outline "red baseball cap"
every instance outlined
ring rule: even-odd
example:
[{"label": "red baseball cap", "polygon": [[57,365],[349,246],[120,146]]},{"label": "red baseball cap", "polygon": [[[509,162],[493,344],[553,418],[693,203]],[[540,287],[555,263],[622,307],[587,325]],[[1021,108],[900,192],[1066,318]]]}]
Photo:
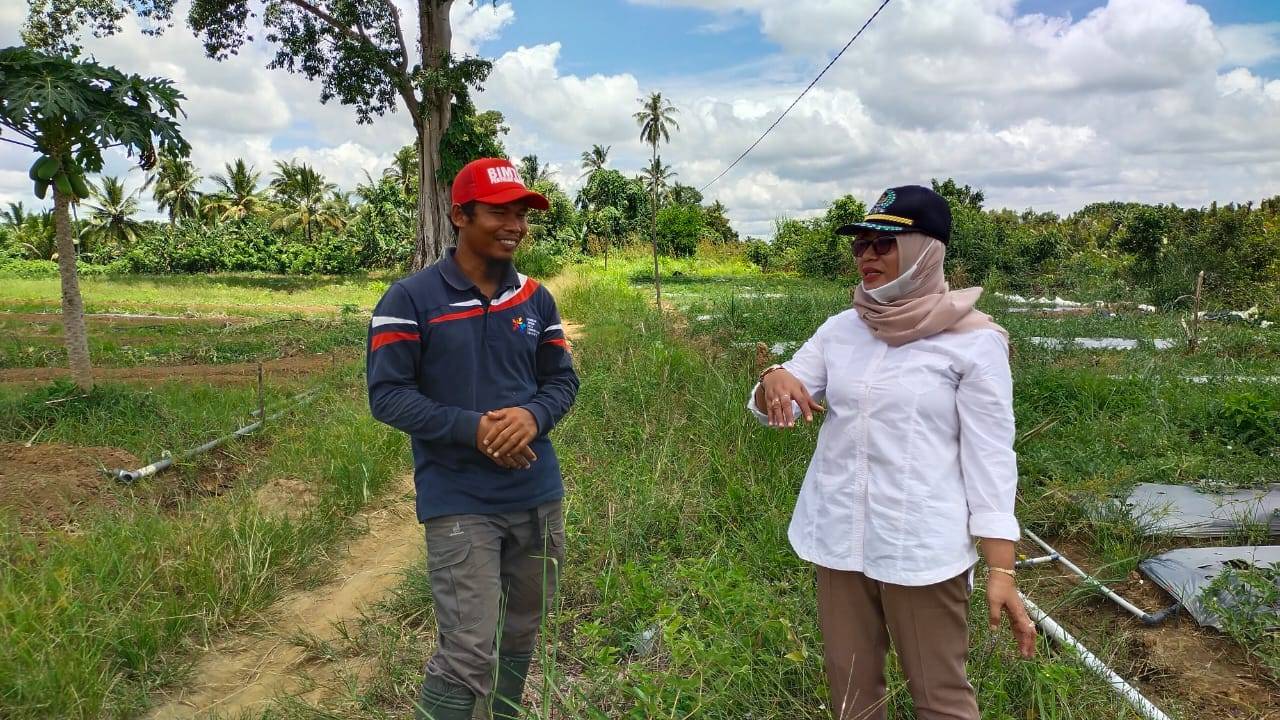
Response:
[{"label": "red baseball cap", "polygon": [[501,158],[481,158],[468,163],[459,172],[452,185],[452,203],[460,205],[473,201],[496,205],[501,205],[521,200],[525,200],[531,209],[548,210],[549,202],[544,196],[527,188],[524,184],[517,169],[508,160]]}]

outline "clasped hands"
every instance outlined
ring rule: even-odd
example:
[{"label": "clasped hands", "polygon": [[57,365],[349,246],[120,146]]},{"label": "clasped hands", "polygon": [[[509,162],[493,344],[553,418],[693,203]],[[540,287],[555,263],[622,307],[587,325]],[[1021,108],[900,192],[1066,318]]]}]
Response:
[{"label": "clasped hands", "polygon": [[476,436],[476,448],[499,466],[509,469],[528,469],[538,458],[529,445],[538,435],[537,421],[530,411],[519,407],[510,407],[487,412],[481,417]]}]

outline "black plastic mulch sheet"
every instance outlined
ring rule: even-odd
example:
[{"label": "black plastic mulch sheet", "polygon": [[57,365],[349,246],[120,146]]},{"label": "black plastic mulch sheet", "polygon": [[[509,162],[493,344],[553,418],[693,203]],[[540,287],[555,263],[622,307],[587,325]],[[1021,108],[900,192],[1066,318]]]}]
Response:
[{"label": "black plastic mulch sheet", "polygon": [[[1139,565],[1140,570],[1154,582],[1178,600],[1200,625],[1222,629],[1221,619],[1202,602],[1203,591],[1227,568],[1246,569],[1251,567],[1268,568],[1280,562],[1280,546],[1241,546],[1178,549],[1144,560]],[[1238,581],[1218,598],[1225,608],[1239,605],[1240,593],[1251,593],[1251,589]],[[1280,603],[1270,607],[1274,618],[1280,618]],[[1273,576],[1280,588],[1280,571]],[[1280,627],[1280,619],[1272,626]]]},{"label": "black plastic mulch sheet", "polygon": [[1280,483],[1261,488],[1220,493],[1203,492],[1191,486],[1144,483],[1135,486],[1125,503],[1131,516],[1146,535],[1171,535],[1185,537],[1220,537],[1238,530],[1247,525],[1269,525],[1270,536],[1280,535]]}]

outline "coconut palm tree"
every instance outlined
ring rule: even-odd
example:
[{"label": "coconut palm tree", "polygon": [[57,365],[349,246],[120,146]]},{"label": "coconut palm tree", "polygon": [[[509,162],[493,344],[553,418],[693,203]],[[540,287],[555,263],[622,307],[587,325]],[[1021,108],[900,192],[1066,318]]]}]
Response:
[{"label": "coconut palm tree", "polygon": [[7,226],[14,228],[21,226],[31,214],[26,211],[23,203],[20,201],[16,203],[9,202],[7,210],[0,210],[0,222]]},{"label": "coconut palm tree", "polygon": [[650,191],[651,195],[661,201],[670,200],[672,181],[678,174],[668,165],[661,162],[660,158],[655,158],[644,170],[640,176],[642,180]]},{"label": "coconut palm tree", "polygon": [[86,205],[88,212],[86,224],[90,237],[100,242],[110,242],[121,248],[127,249],[135,243],[143,224],[134,218],[140,210],[139,197],[140,191],[126,192],[124,183],[121,179],[111,176],[103,176],[100,186],[90,186],[92,202]]},{"label": "coconut palm tree", "polygon": [[26,211],[21,202],[15,204],[11,203],[8,210],[1,213],[6,221],[10,235],[9,244],[13,247],[20,249],[25,257],[29,259],[46,260],[57,259],[57,240],[54,214],[50,211],[31,213]]},{"label": "coconut palm tree", "polygon": [[416,195],[418,184],[418,153],[415,144],[410,144],[403,147],[395,153],[391,166],[383,170],[383,176],[390,178],[400,187],[405,197],[410,197]]},{"label": "coconut palm tree", "polygon": [[[332,225],[335,216],[334,205],[322,213],[326,200],[326,194],[337,192],[337,186],[329,182],[313,168],[303,163],[277,161],[270,187],[281,210],[272,226],[288,230],[302,225],[307,243],[312,241],[312,226],[318,223]],[[346,196],[341,196],[344,203]]]},{"label": "coconut palm tree", "polygon": [[262,174],[238,157],[234,162],[225,164],[225,173],[216,173],[210,178],[220,189],[210,196],[204,206],[206,212],[220,220],[241,220],[260,213],[265,209],[265,199],[257,184]]},{"label": "coconut palm tree", "polygon": [[611,146],[602,146],[594,143],[592,149],[587,151],[583,151],[581,155],[581,165],[584,171],[581,177],[587,176],[594,172],[605,168],[608,161],[608,156]]},{"label": "coconut palm tree", "polygon": [[193,163],[187,159],[167,154],[159,156],[157,165],[150,173],[144,188],[151,186],[153,198],[160,209],[167,212],[171,225],[181,218],[198,216],[202,193],[197,189],[202,180]]},{"label": "coconut palm tree", "polygon": [[[649,144],[652,150],[652,163],[650,170],[659,167],[658,146],[659,142],[670,142],[670,130],[679,130],[679,126],[674,117],[678,112],[676,108],[658,92],[654,92],[647,98],[638,98],[644,109],[632,115],[641,129],[640,135],[642,142]],[[657,305],[661,309],[661,291],[658,260],[658,249],[656,231],[656,217],[659,200],[657,193],[657,182],[652,185],[651,238],[653,249],[655,292]]]},{"label": "coconut palm tree", "polygon": [[518,170],[526,187],[532,188],[535,183],[543,181],[550,181],[554,173],[549,166],[541,164],[537,156],[531,154],[521,158]]}]

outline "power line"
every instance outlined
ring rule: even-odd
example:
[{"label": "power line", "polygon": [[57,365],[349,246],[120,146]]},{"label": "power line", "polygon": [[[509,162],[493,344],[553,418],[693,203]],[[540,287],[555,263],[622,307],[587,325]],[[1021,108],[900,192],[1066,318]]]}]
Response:
[{"label": "power line", "polygon": [[699,192],[704,192],[712,185],[724,176],[753,150],[775,128],[799,102],[817,83],[823,76],[840,58],[876,18],[885,7],[889,4],[890,0],[883,0],[883,2],[846,44],[818,74],[781,115],[768,127],[765,132],[716,177],[701,188]]}]

